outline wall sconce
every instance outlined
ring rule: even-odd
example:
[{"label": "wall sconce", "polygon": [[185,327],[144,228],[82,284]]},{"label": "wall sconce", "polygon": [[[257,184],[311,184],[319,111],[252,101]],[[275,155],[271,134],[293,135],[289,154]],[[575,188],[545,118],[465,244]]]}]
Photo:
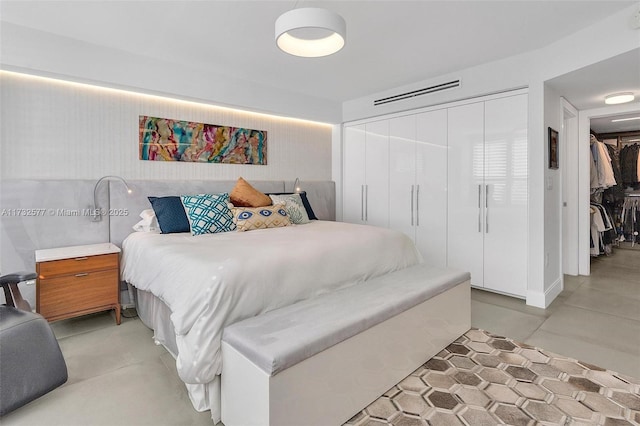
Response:
[{"label": "wall sconce", "polygon": [[97,190],[101,182],[108,180],[118,180],[122,182],[127,190],[127,193],[131,194],[132,191],[125,180],[122,177],[109,175],[110,176],[105,176],[100,178],[96,183],[94,187],[93,196],[93,210],[92,219],[95,223],[102,220],[103,213],[97,202]]},{"label": "wall sconce", "polygon": [[301,191],[300,181],[299,178],[296,178],[294,182],[294,192],[296,193],[300,193]]}]

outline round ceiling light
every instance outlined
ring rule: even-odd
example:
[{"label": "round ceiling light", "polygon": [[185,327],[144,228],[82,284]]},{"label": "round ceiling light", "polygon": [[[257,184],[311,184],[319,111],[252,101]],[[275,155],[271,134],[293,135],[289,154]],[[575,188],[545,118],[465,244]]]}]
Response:
[{"label": "round ceiling light", "polygon": [[331,55],[342,49],[346,41],[346,23],[341,16],[329,10],[318,8],[301,8],[289,11],[281,15],[275,22],[275,39],[279,48],[289,54],[302,57],[319,57]]},{"label": "round ceiling light", "polygon": [[634,100],[635,98],[633,93],[629,92],[624,92],[626,93],[619,93],[608,95],[605,98],[605,103],[608,104],[620,104],[630,102]]}]

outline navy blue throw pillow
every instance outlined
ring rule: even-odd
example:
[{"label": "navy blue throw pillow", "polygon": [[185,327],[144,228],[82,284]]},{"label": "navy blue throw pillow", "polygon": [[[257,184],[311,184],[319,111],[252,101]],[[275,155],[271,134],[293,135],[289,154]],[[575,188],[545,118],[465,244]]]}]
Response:
[{"label": "navy blue throw pillow", "polygon": [[[304,207],[310,220],[318,220],[307,198],[305,190],[298,193],[300,194],[301,199]],[[289,192],[290,193],[270,193],[265,195],[282,195],[293,194]]]},{"label": "navy blue throw pillow", "polygon": [[148,197],[156,216],[162,234],[190,232],[190,225],[183,205],[179,196],[168,196],[164,197]]}]

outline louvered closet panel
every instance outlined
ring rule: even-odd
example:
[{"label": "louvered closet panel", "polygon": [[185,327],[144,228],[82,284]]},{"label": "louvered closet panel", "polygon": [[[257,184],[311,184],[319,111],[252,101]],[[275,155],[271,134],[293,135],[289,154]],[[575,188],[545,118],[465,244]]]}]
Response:
[{"label": "louvered closet panel", "polygon": [[346,126],[344,133],[344,156],[343,179],[344,183],[343,218],[345,222],[366,224],[387,227],[389,222],[389,125],[388,120],[352,126]]},{"label": "louvered closet panel", "polygon": [[447,252],[448,266],[470,272],[472,286],[484,287],[483,273],[484,254],[483,245],[484,221],[484,103],[480,102],[448,109],[448,218],[447,225],[448,235]]}]

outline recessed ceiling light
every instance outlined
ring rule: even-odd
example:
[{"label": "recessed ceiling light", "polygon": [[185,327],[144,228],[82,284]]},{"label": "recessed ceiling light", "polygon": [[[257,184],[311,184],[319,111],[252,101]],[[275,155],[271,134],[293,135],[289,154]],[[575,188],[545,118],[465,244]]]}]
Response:
[{"label": "recessed ceiling light", "polygon": [[320,8],[301,8],[291,10],[281,15],[275,22],[275,37],[278,47],[285,52],[295,56],[306,57],[318,57],[327,56],[337,52],[346,44],[346,23],[341,16],[331,11]]},{"label": "recessed ceiling light", "polygon": [[608,104],[618,104],[630,102],[634,100],[635,98],[634,94],[630,92],[627,92],[623,93],[619,93],[608,95],[605,98],[605,103]]},{"label": "recessed ceiling light", "polygon": [[625,118],[617,119],[612,119],[611,122],[619,122],[635,120],[640,120],[640,116],[636,117]]}]

